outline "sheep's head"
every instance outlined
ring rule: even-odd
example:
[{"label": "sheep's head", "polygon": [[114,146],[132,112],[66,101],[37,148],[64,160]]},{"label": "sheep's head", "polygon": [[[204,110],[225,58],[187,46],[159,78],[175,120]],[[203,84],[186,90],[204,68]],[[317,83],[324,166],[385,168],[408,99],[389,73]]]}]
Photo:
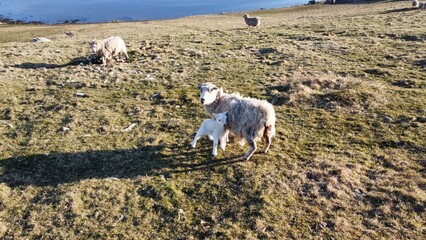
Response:
[{"label": "sheep's head", "polygon": [[412,6],[415,7],[419,7],[420,4],[418,0],[413,0],[412,2]]},{"label": "sheep's head", "polygon": [[198,88],[200,91],[200,100],[203,105],[208,105],[212,103],[216,100],[217,95],[223,92],[224,91],[220,88],[211,83],[203,83],[198,86]]},{"label": "sheep's head", "polygon": [[213,113],[213,117],[215,121],[219,123],[219,124],[225,128],[226,128],[227,118],[228,115],[227,112],[222,112],[224,113],[216,113],[218,114]]},{"label": "sheep's head", "polygon": [[246,14],[242,17],[245,19],[249,18],[249,16],[250,15]]},{"label": "sheep's head", "polygon": [[101,51],[102,45],[102,41],[98,40],[92,39],[89,43],[90,48],[93,53],[97,53],[100,49]]}]

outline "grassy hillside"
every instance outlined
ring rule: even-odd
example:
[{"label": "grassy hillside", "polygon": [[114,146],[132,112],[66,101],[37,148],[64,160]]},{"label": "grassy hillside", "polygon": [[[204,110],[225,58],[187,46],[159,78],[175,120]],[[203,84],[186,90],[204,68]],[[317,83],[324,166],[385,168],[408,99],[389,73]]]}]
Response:
[{"label": "grassy hillside", "polygon": [[[411,2],[393,2],[352,5],[318,5],[254,12],[264,20],[258,29],[246,29],[241,14],[198,16],[174,20],[126,23],[43,26],[0,26],[0,239],[300,239],[420,239],[426,237],[426,31],[425,13],[410,9]],[[277,133],[268,154],[256,154],[248,161],[240,160],[247,148],[231,140],[225,152],[220,150],[216,158],[211,156],[211,142],[206,138],[200,140],[198,148],[192,149],[190,144],[200,123],[208,117],[199,102],[196,86],[204,82],[213,82],[228,91],[267,100],[274,104],[277,115]],[[130,58],[128,62],[105,66],[85,64],[89,39],[106,37],[118,34],[127,42]],[[48,37],[52,43],[30,43],[32,37]],[[76,37],[67,38],[63,32],[73,30]],[[130,131],[122,131],[133,123],[138,124]]]}]

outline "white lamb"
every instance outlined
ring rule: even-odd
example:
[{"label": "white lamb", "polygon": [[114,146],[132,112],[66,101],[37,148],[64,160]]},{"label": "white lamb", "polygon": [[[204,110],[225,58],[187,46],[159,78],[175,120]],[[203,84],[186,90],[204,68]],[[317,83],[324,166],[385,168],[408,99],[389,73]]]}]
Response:
[{"label": "white lamb", "polygon": [[215,157],[217,154],[217,146],[220,141],[220,149],[225,150],[227,138],[226,121],[227,123],[227,113],[225,112],[223,113],[213,114],[213,119],[208,119],[204,120],[197,132],[195,137],[191,145],[195,149],[197,140],[204,135],[208,135],[209,139],[213,141],[213,149],[212,153]]},{"label": "white lamb", "polygon": [[104,65],[108,63],[106,62],[112,60],[112,58],[124,54],[127,60],[129,58],[127,53],[127,49],[123,39],[120,37],[114,37],[114,36],[106,39],[98,40],[93,39],[89,42],[90,48],[97,56],[101,58],[103,66]]}]

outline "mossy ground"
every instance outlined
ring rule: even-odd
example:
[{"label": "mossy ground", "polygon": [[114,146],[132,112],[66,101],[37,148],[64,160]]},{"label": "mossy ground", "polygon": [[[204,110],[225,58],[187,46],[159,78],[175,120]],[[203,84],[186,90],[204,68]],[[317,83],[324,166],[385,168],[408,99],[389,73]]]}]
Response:
[{"label": "mossy ground", "polygon": [[[241,14],[198,16],[174,20],[125,23],[41,26],[0,26],[0,223],[0,237],[7,239],[61,238],[66,239],[194,239],[198,238],[253,239],[265,238],[324,239],[418,239],[426,237],[426,127],[426,56],[425,13],[410,9],[411,2],[392,2],[352,5],[318,5],[254,12],[264,20],[258,29],[245,28]],[[277,115],[277,133],[268,154],[255,154],[250,161],[240,161],[247,148],[233,141],[215,158],[211,156],[211,142],[206,138],[200,141],[197,149],[191,149],[190,143],[203,119],[208,117],[199,102],[196,85],[212,81],[229,92],[239,91],[243,95],[267,100],[274,104]],[[130,61],[106,66],[81,64],[89,53],[88,42],[92,37],[101,38],[119,34],[127,42]],[[30,43],[32,37],[49,37],[52,43]],[[76,36],[68,39],[63,32],[73,30]],[[131,131],[123,132],[132,122],[138,124]]]}]

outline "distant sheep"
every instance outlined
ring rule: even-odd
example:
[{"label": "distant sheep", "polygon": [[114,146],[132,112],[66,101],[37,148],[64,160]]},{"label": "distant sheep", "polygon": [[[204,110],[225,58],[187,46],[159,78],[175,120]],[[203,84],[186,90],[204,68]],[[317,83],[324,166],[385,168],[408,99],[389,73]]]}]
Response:
[{"label": "distant sheep", "polygon": [[118,55],[125,54],[127,60],[128,58],[126,45],[121,37],[113,37],[113,36],[106,39],[100,40],[96,40],[94,39],[89,42],[91,51],[97,55],[97,56],[101,58],[102,62],[102,64],[107,64],[107,61],[111,61],[113,57],[120,56]]},{"label": "distant sheep", "polygon": [[198,86],[201,92],[200,95],[200,100],[204,107],[205,111],[210,114],[223,112],[227,111],[227,130],[240,139],[245,139],[251,147],[242,159],[248,160],[257,149],[256,141],[262,138],[264,138],[266,142],[262,152],[267,152],[270,146],[272,138],[275,134],[275,112],[273,106],[265,100],[261,100],[243,97],[238,94],[228,94],[223,92],[223,89],[218,87],[211,83],[205,83]]},{"label": "distant sheep", "polygon": [[426,10],[426,2],[420,2],[417,0],[413,0],[412,3],[412,5],[413,7],[418,9],[419,10]]},{"label": "distant sheep", "polygon": [[251,17],[247,14],[243,16],[244,19],[246,23],[249,27],[258,27],[260,25],[261,21],[260,17]]},{"label": "distant sheep", "polygon": [[66,36],[71,37],[75,36],[74,35],[73,31],[66,31],[64,32]]},{"label": "distant sheep", "polygon": [[217,154],[217,146],[220,141],[220,149],[225,150],[227,138],[226,132],[227,113],[225,112],[223,113],[213,114],[213,119],[208,119],[204,120],[196,134],[196,135],[191,145],[195,149],[197,140],[204,135],[208,135],[210,140],[213,140],[213,149],[212,153],[215,157]]},{"label": "distant sheep", "polygon": [[31,41],[35,43],[42,43],[51,42],[53,41],[47,38],[41,37],[35,37],[37,38],[33,38]]}]

